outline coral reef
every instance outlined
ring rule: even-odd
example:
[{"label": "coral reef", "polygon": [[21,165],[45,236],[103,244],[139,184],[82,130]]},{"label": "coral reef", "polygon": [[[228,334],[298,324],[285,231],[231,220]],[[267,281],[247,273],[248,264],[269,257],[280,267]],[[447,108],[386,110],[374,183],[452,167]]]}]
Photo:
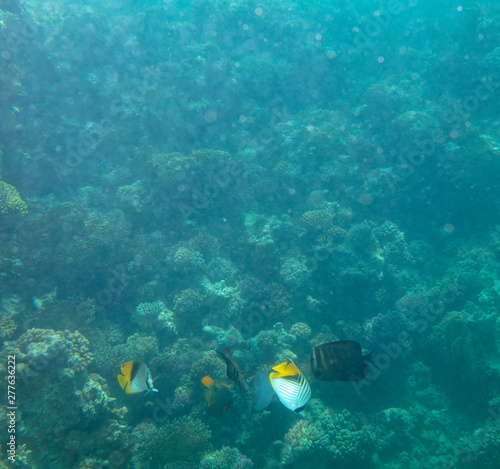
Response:
[{"label": "coral reef", "polygon": [[176,329],[179,333],[184,334],[188,331],[193,331],[193,329],[200,328],[202,316],[201,307],[203,303],[204,299],[203,295],[190,288],[180,292],[174,299],[174,321]]},{"label": "coral reef", "polygon": [[298,338],[307,338],[309,337],[311,333],[311,329],[308,325],[304,323],[298,322],[293,325],[290,329],[290,334],[293,335]]},{"label": "coral reef", "polygon": [[253,465],[252,461],[247,458],[243,455],[240,452],[237,448],[224,446],[221,449],[205,454],[200,462],[199,469],[251,469]]},{"label": "coral reef", "polygon": [[203,257],[199,252],[184,246],[180,246],[175,252],[173,256],[173,265],[175,270],[186,275],[193,273],[198,273],[203,271],[205,263]]},{"label": "coral reef", "polygon": [[313,399],[310,404],[311,420],[299,420],[286,434],[284,440],[284,446],[282,450],[282,463],[298,465],[302,467],[324,467],[328,464],[368,464],[370,451],[380,446],[382,442],[377,441],[377,436],[368,425],[361,425],[357,427],[351,421],[349,412],[345,410],[338,413],[329,410],[317,400]]},{"label": "coral reef", "polygon": [[147,423],[140,424],[134,429],[133,438],[137,441],[135,449],[137,454],[134,458],[140,463],[145,464],[152,469],[165,467],[167,463],[184,462],[192,466],[198,464],[203,454],[210,446],[211,432],[207,425],[198,419],[191,417],[180,417],[172,420],[160,427]]},{"label": "coral reef", "polygon": [[165,305],[162,301],[158,301],[151,303],[142,303],[138,305],[136,309],[132,314],[132,320],[141,327],[144,332],[156,332],[166,330],[171,331],[175,333],[175,327],[173,321],[173,314]]},{"label": "coral reef", "polygon": [[[9,350],[16,355],[17,378],[19,393],[24,396],[20,423],[24,428],[25,437],[31,442],[28,448],[32,453],[34,458],[52,467],[75,467],[92,451],[96,458],[105,458],[115,449],[122,448],[127,430],[124,419],[126,412],[125,408],[117,408],[105,380],[100,376],[95,374],[87,375],[87,367],[93,360],[88,341],[78,332],[31,329],[25,333],[16,341],[9,343]],[[54,443],[53,451],[46,453],[42,449]]]},{"label": "coral reef", "polygon": [[310,275],[309,270],[304,261],[296,258],[288,258],[282,263],[280,271],[280,276],[284,284],[292,289],[298,290],[300,289],[304,289],[310,279]]},{"label": "coral reef", "polygon": [[57,330],[78,330],[81,332],[87,332],[93,325],[96,315],[94,300],[77,297],[66,298],[63,300],[57,300],[51,296],[46,299],[35,299],[34,302],[38,306],[34,313],[30,314],[27,324],[41,328],[49,328]]},{"label": "coral reef", "polygon": [[5,215],[19,214],[20,215],[27,213],[27,207],[26,203],[22,200],[20,195],[17,189],[3,181],[0,181],[0,214]]}]

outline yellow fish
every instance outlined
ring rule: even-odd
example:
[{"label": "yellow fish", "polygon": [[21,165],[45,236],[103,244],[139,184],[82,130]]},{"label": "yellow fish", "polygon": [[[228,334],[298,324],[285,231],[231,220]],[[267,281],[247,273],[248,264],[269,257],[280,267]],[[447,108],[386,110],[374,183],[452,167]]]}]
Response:
[{"label": "yellow fish", "polygon": [[118,374],[118,381],[120,386],[126,393],[131,394],[147,391],[157,392],[159,391],[153,387],[153,379],[148,368],[144,362],[137,360],[132,360],[120,365],[120,374]]}]

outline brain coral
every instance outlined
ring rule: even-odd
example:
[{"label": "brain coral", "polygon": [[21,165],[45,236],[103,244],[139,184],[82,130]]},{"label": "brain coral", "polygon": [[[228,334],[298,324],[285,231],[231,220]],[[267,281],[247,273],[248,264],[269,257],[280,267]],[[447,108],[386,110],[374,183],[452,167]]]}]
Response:
[{"label": "brain coral", "polygon": [[3,181],[0,181],[0,214],[25,214],[27,211],[27,207],[26,203],[22,200],[16,188],[8,184]]}]

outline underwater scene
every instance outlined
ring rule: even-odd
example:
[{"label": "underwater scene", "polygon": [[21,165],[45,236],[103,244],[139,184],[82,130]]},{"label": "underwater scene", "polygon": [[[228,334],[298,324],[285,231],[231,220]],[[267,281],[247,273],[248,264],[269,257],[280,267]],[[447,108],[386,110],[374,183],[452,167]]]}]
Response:
[{"label": "underwater scene", "polygon": [[231,0],[0,0],[0,468],[67,469],[323,469],[500,468],[500,5],[499,0]]}]

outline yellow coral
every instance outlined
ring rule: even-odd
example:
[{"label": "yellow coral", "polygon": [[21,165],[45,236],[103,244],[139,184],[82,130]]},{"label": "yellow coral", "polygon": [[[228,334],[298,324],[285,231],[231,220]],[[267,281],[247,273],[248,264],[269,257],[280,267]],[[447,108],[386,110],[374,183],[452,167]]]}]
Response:
[{"label": "yellow coral", "polygon": [[26,203],[22,200],[16,188],[8,184],[3,181],[0,181],[0,214],[23,214],[27,213],[27,207]]}]

